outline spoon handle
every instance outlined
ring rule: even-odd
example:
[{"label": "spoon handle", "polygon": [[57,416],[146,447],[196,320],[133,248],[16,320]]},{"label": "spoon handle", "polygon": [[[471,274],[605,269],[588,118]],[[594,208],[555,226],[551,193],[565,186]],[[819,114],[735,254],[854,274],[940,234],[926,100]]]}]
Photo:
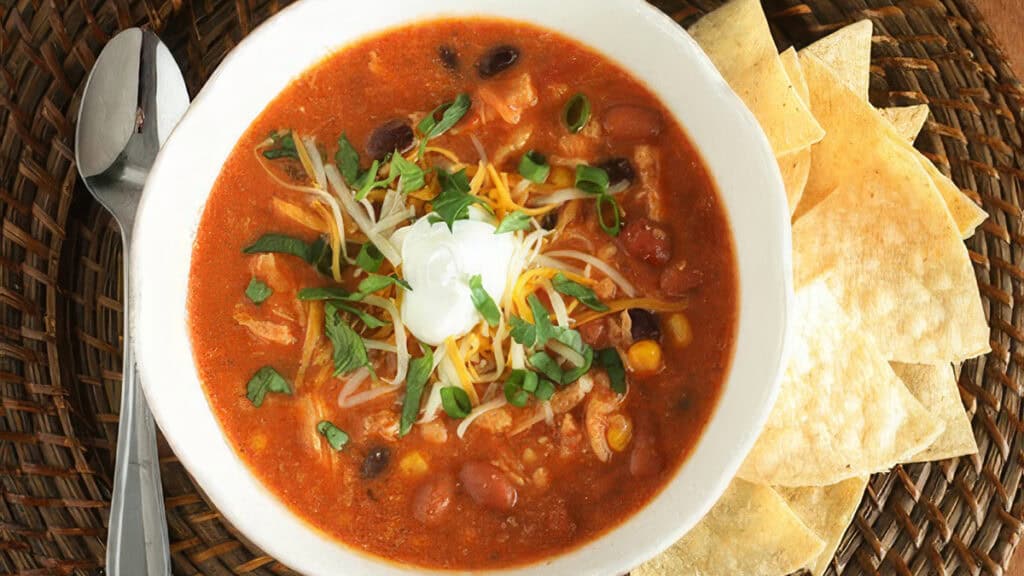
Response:
[{"label": "spoon handle", "polygon": [[[155,425],[138,382],[128,318],[129,279],[126,265],[124,275],[125,308],[123,381],[111,509],[109,523],[106,560],[107,572],[110,576],[166,576],[170,575],[168,534],[165,515],[157,449]],[[127,254],[127,237],[125,237],[125,253]]]}]

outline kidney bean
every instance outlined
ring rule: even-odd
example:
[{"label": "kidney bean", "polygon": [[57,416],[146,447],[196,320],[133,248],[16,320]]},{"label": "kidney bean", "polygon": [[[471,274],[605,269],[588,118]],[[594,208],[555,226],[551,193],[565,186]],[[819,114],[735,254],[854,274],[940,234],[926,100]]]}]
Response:
[{"label": "kidney bean", "polygon": [[390,459],[390,449],[380,446],[374,448],[365,456],[360,469],[360,474],[363,479],[371,479],[380,475],[388,466]]},{"label": "kidney bean", "polygon": [[631,162],[627,158],[621,157],[614,157],[603,161],[596,166],[602,168],[608,174],[610,186],[615,186],[623,182],[630,184],[635,180],[636,176],[635,170]]},{"label": "kidney bean", "polygon": [[495,466],[486,462],[472,461],[464,464],[458,475],[463,487],[475,502],[485,507],[500,511],[509,511],[515,506],[517,499],[517,491],[504,473]]},{"label": "kidney bean", "polygon": [[412,501],[413,515],[420,522],[429,526],[437,526],[443,521],[453,501],[456,484],[453,476],[447,472],[439,475],[429,480],[417,488]]},{"label": "kidney bean", "polygon": [[672,257],[671,239],[669,233],[660,226],[649,219],[643,217],[630,220],[622,231],[621,237],[626,250],[630,255],[653,265],[665,265]]},{"label": "kidney bean", "polygon": [[608,137],[613,139],[630,140],[643,140],[658,136],[663,128],[663,119],[659,111],[644,106],[621,104],[607,108],[602,114],[602,125]]},{"label": "kidney bean", "polygon": [[704,281],[704,274],[699,270],[687,266],[687,262],[681,262],[677,264],[666,268],[662,272],[659,281],[660,289],[670,296],[679,297],[684,296],[700,286]]},{"label": "kidney bean", "polygon": [[476,65],[477,70],[479,77],[485,79],[490,78],[512,67],[517,61],[519,57],[519,53],[518,49],[510,45],[500,45],[491,49],[481,56]]},{"label": "kidney bean", "polygon": [[630,333],[634,341],[645,340],[658,340],[660,337],[660,326],[656,315],[648,310],[635,308],[627,310],[631,323]]},{"label": "kidney bean", "polygon": [[403,119],[392,119],[375,128],[368,138],[366,145],[366,152],[373,159],[382,160],[386,155],[395,151],[404,152],[411,148],[414,138],[413,130]]}]

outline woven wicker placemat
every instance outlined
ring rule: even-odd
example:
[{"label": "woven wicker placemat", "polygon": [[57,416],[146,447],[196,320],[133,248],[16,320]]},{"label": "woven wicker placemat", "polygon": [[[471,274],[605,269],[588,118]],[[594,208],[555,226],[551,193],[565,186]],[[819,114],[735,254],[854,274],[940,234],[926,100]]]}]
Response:
[{"label": "woven wicker placemat", "polygon": [[[141,24],[157,30],[174,51],[193,96],[223,57],[242,37],[288,2],[260,0],[7,0],[0,3],[0,401],[0,573],[22,575],[95,574],[102,566],[119,402],[122,256],[116,227],[78,183],[73,162],[74,123],[83,82],[103,44],[120,28]],[[867,17],[875,22],[871,92],[875,105],[929,104],[933,114],[916,144],[992,215],[968,244],[992,329],[992,354],[964,365],[959,383],[981,450],[976,457],[903,467],[875,477],[829,572],[848,574],[1001,574],[1021,535],[1024,512],[1021,487],[1024,434],[1020,365],[1024,358],[1024,307],[1024,237],[1020,212],[1024,202],[1024,94],[986,26],[968,0],[769,0],[766,7],[778,39],[801,46],[851,21]],[[161,458],[175,575],[284,574],[288,570],[244,541],[205,500],[171,452],[162,447]],[[719,0],[659,0],[654,3],[684,24],[720,4]]]}]

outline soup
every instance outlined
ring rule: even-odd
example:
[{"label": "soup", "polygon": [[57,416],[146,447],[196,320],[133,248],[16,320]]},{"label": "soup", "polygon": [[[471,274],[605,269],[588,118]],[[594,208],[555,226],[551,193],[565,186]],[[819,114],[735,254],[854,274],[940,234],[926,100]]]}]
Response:
[{"label": "soup", "polygon": [[657,98],[625,71],[586,47],[548,31],[500,20],[442,20],[395,29],[343,49],[297,77],[254,121],[227,160],[205,207],[193,252],[188,305],[192,343],[204,388],[230,444],[269,490],[306,521],[346,544],[397,562],[451,569],[497,568],[537,561],[591,540],[625,520],[657,495],[692,450],[715,405],[731,360],[737,312],[737,283],[731,234],[713,184],[697,151]]}]

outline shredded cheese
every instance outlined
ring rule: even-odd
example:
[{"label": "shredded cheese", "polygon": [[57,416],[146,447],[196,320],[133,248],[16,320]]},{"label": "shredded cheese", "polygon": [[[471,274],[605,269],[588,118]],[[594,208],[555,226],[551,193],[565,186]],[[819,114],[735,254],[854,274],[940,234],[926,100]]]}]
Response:
[{"label": "shredded cheese", "polygon": [[544,253],[547,256],[558,258],[570,258],[582,261],[601,271],[606,276],[611,279],[621,289],[630,297],[635,297],[637,293],[636,288],[620,273],[608,264],[592,255],[575,250],[557,250]]},{"label": "shredded cheese", "polygon": [[472,383],[472,379],[459,352],[458,346],[456,344],[454,338],[448,337],[444,342],[447,355],[462,387],[469,397],[474,406],[479,405],[479,397]]},{"label": "shredded cheese", "polygon": [[535,216],[545,214],[559,207],[554,205],[538,208],[529,208],[513,201],[510,192],[506,183],[500,176],[492,164],[488,164],[486,168],[491,180],[498,194],[498,204],[497,208],[501,209],[502,214],[515,211],[520,211],[529,216]]},{"label": "shredded cheese", "polygon": [[608,306],[608,310],[599,312],[595,311],[588,311],[575,318],[577,326],[582,325],[600,318],[607,315],[629,309],[636,308],[644,309],[656,312],[672,312],[685,310],[688,306],[688,302],[684,300],[675,302],[657,299],[658,298],[627,298],[604,303]]},{"label": "shredded cheese", "polygon": [[499,397],[495,399],[477,406],[468,414],[459,425],[456,430],[458,437],[462,439],[465,433],[473,422],[481,416],[489,412],[503,407],[507,402],[504,397]]},{"label": "shredded cheese", "polygon": [[300,390],[306,372],[311,365],[316,347],[320,339],[323,326],[324,307],[322,302],[312,301],[308,303],[307,322],[300,363],[294,382],[294,387]]}]

